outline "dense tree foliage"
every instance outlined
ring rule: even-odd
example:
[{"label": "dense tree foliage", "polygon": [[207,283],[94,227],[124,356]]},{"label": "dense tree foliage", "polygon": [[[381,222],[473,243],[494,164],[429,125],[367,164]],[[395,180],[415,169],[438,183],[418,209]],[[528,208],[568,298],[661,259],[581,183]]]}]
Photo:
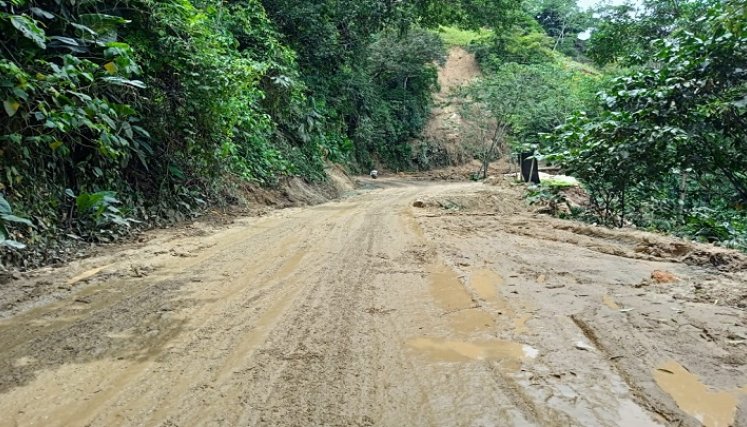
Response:
[{"label": "dense tree foliage", "polygon": [[0,127],[0,189],[15,213],[30,219],[32,225],[0,219],[2,240],[11,235],[33,246],[54,246],[56,237],[68,235],[105,240],[122,233],[133,223],[180,219],[201,209],[206,204],[233,197],[230,188],[236,180],[271,185],[283,176],[300,176],[312,180],[324,179],[324,159],[349,163],[354,167],[367,167],[378,161],[403,168],[408,158],[406,141],[423,127],[436,84],[436,64],[445,57],[440,39],[417,28],[416,4],[382,1],[329,1],[325,2],[180,0],[71,1],[1,0],[0,5],[0,101],[3,105]]},{"label": "dense tree foliage", "polygon": [[571,43],[583,29],[579,16],[583,15],[574,1],[546,0],[530,1],[509,27],[473,47],[484,71],[484,76],[465,89],[463,95],[468,101],[464,106],[464,115],[479,123],[487,141],[486,147],[478,152],[484,165],[482,173],[486,173],[488,161],[519,151],[532,151],[541,143],[540,134],[551,131],[575,111],[591,107],[593,95],[603,78],[592,68],[571,60],[567,55],[580,56],[579,46]]},{"label": "dense tree foliage", "polygon": [[634,70],[614,80],[609,89],[600,94],[602,111],[598,114],[579,114],[548,138],[556,144],[557,153],[551,157],[586,183],[600,216],[604,221],[621,225],[628,220],[641,225],[683,232],[714,241],[724,240],[735,246],[745,247],[747,228],[742,206],[747,202],[747,73],[747,5],[741,1],[714,2],[698,20],[698,26],[675,29],[668,37],[654,41],[649,66]]},{"label": "dense tree foliage", "polygon": [[593,29],[587,48],[587,54],[596,64],[601,65],[620,62],[626,65],[645,63],[656,51],[652,44],[656,40],[669,36],[675,30],[692,30],[699,26],[698,18],[703,15],[711,3],[717,3],[721,0],[646,0],[641,2],[630,2],[620,5],[604,5],[594,12],[597,18],[589,22]]},{"label": "dense tree foliage", "polygon": [[[595,219],[618,225],[631,222],[744,246],[747,221],[741,207],[747,202],[745,49],[747,15],[744,0],[651,0],[584,12],[571,0],[319,0],[152,0],[90,1],[0,0],[0,237],[0,248],[7,253],[23,246],[54,248],[60,237],[107,241],[124,233],[135,224],[179,220],[211,204],[235,198],[235,188],[246,182],[271,186],[287,175],[323,181],[325,161],[337,161],[358,170],[383,166],[401,170],[411,166],[410,140],[418,135],[428,119],[432,94],[437,88],[437,66],[446,57],[443,42],[431,29],[445,23],[481,32],[473,47],[486,76],[465,90],[465,111],[489,120],[484,128],[493,135],[483,157],[489,160],[500,152],[539,149],[585,182],[596,210]],[[583,62],[588,59],[603,67],[603,73]],[[592,34],[588,43],[578,37],[579,33]]]},{"label": "dense tree foliage", "polygon": [[592,13],[580,9],[575,0],[532,0],[526,3],[528,11],[537,21],[553,40],[553,50],[561,52],[573,58],[582,58],[586,47],[584,40],[579,39],[579,35],[587,31],[592,26],[593,20]]},{"label": "dense tree foliage", "polygon": [[441,41],[435,36],[413,27],[402,28],[413,17],[395,3],[376,1],[346,1],[330,0],[315,2],[296,0],[264,0],[265,7],[298,55],[304,79],[314,99],[320,101],[324,113],[331,121],[326,133],[343,135],[353,140],[357,163],[367,168],[380,161],[394,167],[404,167],[409,158],[408,145],[401,143],[422,129],[430,104],[430,95],[437,85],[435,63],[442,61],[445,55]]}]

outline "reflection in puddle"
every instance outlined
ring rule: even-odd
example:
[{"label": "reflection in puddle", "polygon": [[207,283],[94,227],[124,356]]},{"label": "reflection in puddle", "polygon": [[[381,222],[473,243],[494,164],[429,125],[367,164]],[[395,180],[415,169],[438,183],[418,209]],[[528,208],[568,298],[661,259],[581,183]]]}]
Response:
[{"label": "reflection in puddle", "polygon": [[618,310],[621,308],[620,307],[611,296],[607,295],[603,295],[603,303],[608,307],[613,310]]},{"label": "reflection in puddle", "polygon": [[683,411],[695,418],[707,427],[729,427],[734,423],[737,405],[737,396],[740,390],[728,391],[718,391],[712,390],[700,381],[698,377],[688,371],[678,363],[674,361],[669,361],[654,371],[654,377],[660,388],[669,394]]},{"label": "reflection in puddle", "polygon": [[530,346],[514,342],[497,340],[472,342],[427,338],[417,338],[407,342],[410,347],[419,351],[433,361],[448,362],[493,361],[503,361],[505,367],[512,370],[519,370],[523,361],[537,357],[538,351]]}]

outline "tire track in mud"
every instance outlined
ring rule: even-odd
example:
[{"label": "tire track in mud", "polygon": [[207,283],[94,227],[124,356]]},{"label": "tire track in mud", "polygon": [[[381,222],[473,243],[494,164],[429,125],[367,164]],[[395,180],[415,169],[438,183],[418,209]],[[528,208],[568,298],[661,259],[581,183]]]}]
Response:
[{"label": "tire track in mud", "polygon": [[637,383],[625,370],[621,369],[615,361],[619,358],[619,355],[613,354],[599,339],[593,329],[583,320],[577,315],[571,315],[570,318],[584,335],[593,345],[597,349],[610,361],[610,365],[625,382],[638,402],[648,410],[660,416],[668,423],[675,423],[680,424],[684,421],[674,412],[653,401],[642,389]]},{"label": "tire track in mud", "polygon": [[[200,412],[192,419],[201,419],[207,422],[213,414],[231,412],[226,409],[240,400],[240,388],[248,386],[245,381],[237,381],[234,374],[238,372],[248,373],[256,369],[258,363],[251,358],[257,351],[261,351],[262,343],[271,335],[284,314],[300,299],[304,299],[304,280],[301,274],[312,277],[324,270],[326,264],[330,262],[333,255],[314,248],[314,242],[320,238],[318,229],[326,229],[327,216],[308,228],[312,230],[310,236],[297,235],[292,238],[300,242],[302,249],[290,250],[286,249],[290,254],[283,265],[274,273],[267,274],[267,281],[271,284],[267,289],[266,294],[269,301],[260,300],[246,301],[239,304],[243,307],[259,306],[264,308],[255,318],[242,320],[240,315],[238,325],[251,325],[247,331],[236,337],[242,340],[228,355],[227,360],[221,363],[217,377],[208,378],[205,382],[212,385],[204,390],[204,394],[219,393],[220,397],[211,407],[203,408],[199,404]],[[181,419],[192,412],[200,399],[191,399],[196,401],[191,404],[183,402],[183,397],[176,395],[175,400],[178,404],[171,413],[180,413]],[[319,257],[310,269],[302,261],[315,256]],[[161,420],[164,415],[156,415],[151,421]],[[236,416],[222,415],[224,423],[230,417],[236,418]],[[267,259],[273,259],[273,253],[265,255]],[[229,315],[233,317],[234,310],[228,310]],[[245,271],[239,277],[244,277],[249,273]],[[167,409],[159,414],[170,414]],[[336,225],[338,229],[343,227],[344,223]]]},{"label": "tire track in mud", "polygon": [[[509,397],[516,408],[520,408],[527,420],[534,424],[555,426],[572,425],[582,420],[585,425],[618,425],[613,416],[609,417],[604,414],[596,414],[595,403],[591,402],[585,409],[550,401],[553,395],[568,386],[559,383],[555,386],[544,380],[545,385],[537,389],[533,379],[536,371],[540,372],[554,369],[551,359],[554,349],[549,348],[540,341],[532,339],[543,356],[537,360],[528,360],[520,376],[515,373],[519,370],[507,371],[498,364],[492,366],[491,371],[502,393]],[[500,297],[498,312],[502,321],[497,330],[498,335],[518,337],[521,342],[528,331],[525,326],[528,320],[535,324],[544,320],[542,314],[536,317],[517,307],[512,298]],[[613,397],[611,402],[606,403],[615,412],[620,411],[624,423],[639,426],[656,424],[645,416],[643,411],[628,400]],[[493,281],[497,283],[502,276],[495,273],[488,267],[477,268],[475,273],[475,265],[492,265],[491,261],[474,251],[474,247],[480,247],[480,243],[471,245],[470,256],[463,255],[469,262],[465,268],[471,272],[470,285],[476,293],[480,294],[479,287],[485,288],[484,284],[473,285],[476,276],[487,273],[493,276]],[[526,281],[536,281],[540,285],[545,285],[545,274],[539,274],[529,279],[523,273],[512,277],[522,278]],[[572,336],[577,333],[573,322],[567,322],[560,334]],[[513,259],[521,265],[529,265],[532,257],[519,253]],[[451,253],[467,253],[456,248],[451,250],[450,245],[439,249],[442,256],[447,256]],[[430,226],[431,221],[440,221],[440,215],[427,215],[420,217]],[[594,364],[600,370],[611,369],[600,358],[595,358]],[[433,236],[441,242],[454,242],[447,238],[448,233]],[[469,240],[471,234],[459,232],[458,236]],[[631,415],[623,414],[623,406],[632,411]],[[513,331],[506,330],[512,323],[515,327]],[[521,231],[520,235],[531,235],[528,231]],[[506,226],[500,225],[495,230],[501,230]],[[498,291],[503,291],[502,286],[497,285]],[[582,382],[574,387],[584,386]],[[612,381],[622,382],[611,377]],[[546,398],[541,395],[549,393]],[[567,285],[559,285],[563,288]]]},{"label": "tire track in mud", "polygon": [[[599,253],[596,249],[615,246],[627,254],[634,252],[638,237],[616,241],[617,236],[574,236],[572,231],[551,229],[559,222],[519,212],[520,199],[498,191],[490,196],[496,212],[469,211],[460,216],[438,209],[415,210],[410,206],[416,199],[439,198],[467,201],[487,191],[479,184],[432,184],[383,179],[375,184],[383,188],[323,206],[288,211],[242,222],[217,233],[174,240],[175,256],[154,256],[155,247],[116,262],[112,269],[121,270],[131,263],[159,266],[146,277],[119,277],[94,281],[62,300],[0,321],[0,414],[0,426],[20,424],[71,425],[383,425],[538,425],[639,426],[655,424],[697,426],[662,387],[661,368],[686,377],[690,368],[720,396],[738,396],[745,369],[740,363],[739,337],[747,334],[737,309],[673,298],[680,285],[644,286],[651,269],[671,269],[679,278],[725,282],[738,291],[740,275],[696,271],[665,255],[652,260]],[[745,425],[744,408],[736,410],[734,426]],[[677,369],[663,363],[669,359],[681,362]],[[69,271],[64,277],[80,276],[80,271]],[[660,416],[650,415],[633,402]]]},{"label": "tire track in mud", "polygon": [[[139,292],[134,295],[130,295],[130,300],[122,304],[105,307],[99,310],[98,314],[90,312],[88,321],[80,325],[76,325],[74,331],[79,331],[78,335],[84,335],[86,334],[96,336],[97,334],[92,332],[96,330],[95,325],[102,324],[105,329],[111,325],[105,321],[110,312],[118,312],[122,313],[137,307],[144,307],[139,312],[147,311],[146,307],[153,306],[148,302],[151,300],[158,300],[159,292],[153,293],[159,289],[161,285],[152,285]],[[234,281],[238,287],[232,286],[227,287],[231,289],[229,293],[223,293],[222,297],[226,297],[230,296],[243,286],[241,283]],[[102,397],[95,400],[101,403],[108,400],[114,396],[103,393],[99,393]],[[48,345],[49,339],[48,335],[35,340],[40,343],[39,347],[43,347],[45,343]],[[275,289],[269,288],[259,295],[255,295],[253,298],[260,298],[264,295],[272,295]],[[124,376],[132,378],[135,371],[131,369],[127,370]],[[215,285],[218,289],[225,288],[220,282],[208,283],[208,285]],[[138,309],[130,317],[134,322],[138,321]],[[140,366],[136,370],[139,372],[146,371],[151,366]],[[180,288],[182,284],[172,286],[173,290]],[[174,310],[186,307],[171,307],[170,311]],[[275,261],[272,256],[265,260]],[[209,306],[205,306],[203,310],[209,310]],[[155,338],[169,338],[164,336],[159,336]],[[246,272],[247,267],[245,265],[244,270],[238,270]],[[127,358],[126,354],[120,354],[119,357],[125,356]],[[284,246],[282,239],[279,245]],[[65,331],[61,332],[64,338]],[[86,405],[95,408],[95,405]],[[203,302],[211,302],[204,299]],[[121,396],[124,392],[117,394]],[[218,256],[225,256],[219,253]],[[121,322],[121,319],[114,320]],[[97,402],[89,402],[94,404]],[[250,262],[249,266],[253,265]],[[261,259],[259,262],[263,262]],[[199,329],[197,334],[199,335]]]}]

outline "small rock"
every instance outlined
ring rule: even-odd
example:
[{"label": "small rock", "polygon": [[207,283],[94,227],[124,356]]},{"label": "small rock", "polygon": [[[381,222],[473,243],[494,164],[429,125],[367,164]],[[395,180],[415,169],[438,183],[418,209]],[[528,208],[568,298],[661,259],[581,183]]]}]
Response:
[{"label": "small rock", "polygon": [[413,207],[420,208],[425,208],[426,206],[425,202],[421,200],[417,200],[413,203]]},{"label": "small rock", "polygon": [[563,288],[566,286],[563,284],[553,284],[545,286],[546,289],[558,289]]}]

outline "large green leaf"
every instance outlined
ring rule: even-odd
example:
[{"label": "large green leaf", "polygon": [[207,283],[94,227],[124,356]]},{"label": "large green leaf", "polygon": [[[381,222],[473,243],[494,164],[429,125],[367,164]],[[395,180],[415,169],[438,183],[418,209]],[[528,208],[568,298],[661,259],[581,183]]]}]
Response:
[{"label": "large green leaf", "polygon": [[7,247],[15,249],[25,249],[26,245],[20,242],[13,240],[0,240],[0,247]]},{"label": "large green leaf", "polygon": [[110,76],[105,77],[101,79],[119,86],[126,86],[133,87],[141,89],[145,89],[146,87],[145,83],[141,81],[137,80],[132,80],[120,77]]},{"label": "large green leaf", "polygon": [[44,30],[38,26],[36,21],[25,15],[12,15],[10,19],[12,25],[27,38],[31,40],[41,48],[46,50],[46,39]]},{"label": "large green leaf", "polygon": [[13,117],[17,112],[20,106],[19,102],[13,99],[8,99],[4,101],[3,102],[3,106],[6,113],[9,117]]},{"label": "large green leaf", "polygon": [[12,214],[12,210],[10,205],[5,198],[1,195],[0,196],[0,214],[5,214],[9,215]]},{"label": "large green leaf", "polygon": [[10,222],[24,224],[33,227],[33,224],[27,219],[23,218],[10,214],[2,214],[4,215],[0,215],[0,219],[1,219],[6,222]]}]

